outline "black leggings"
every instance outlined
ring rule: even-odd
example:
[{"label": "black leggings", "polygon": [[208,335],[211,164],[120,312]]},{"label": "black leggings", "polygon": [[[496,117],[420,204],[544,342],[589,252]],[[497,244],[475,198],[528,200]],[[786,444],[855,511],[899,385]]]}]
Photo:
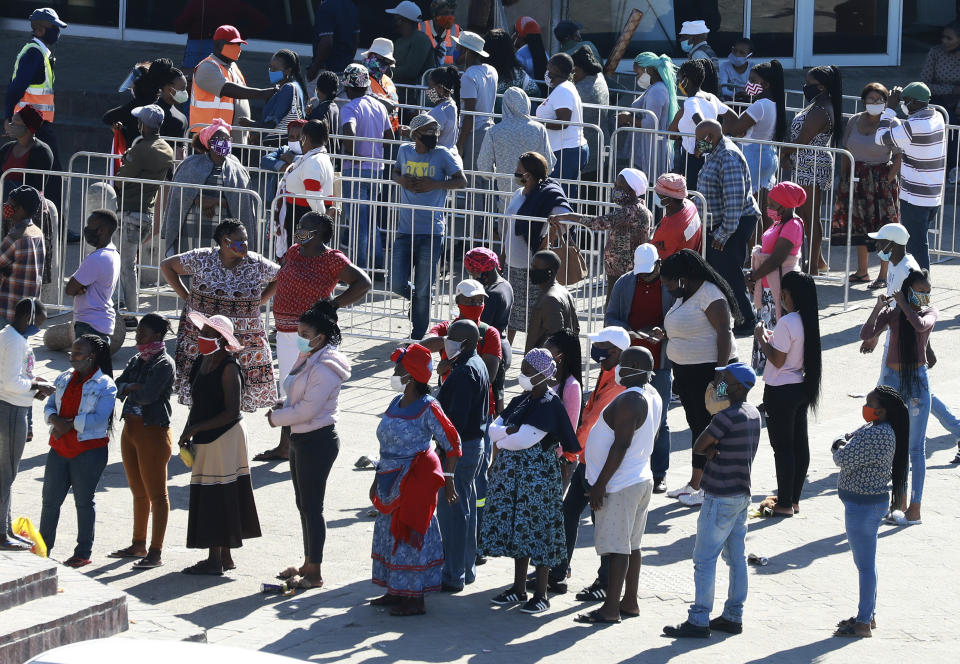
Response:
[{"label": "black leggings", "polygon": [[763,399],[766,412],[766,422],[770,442],[774,452],[778,491],[778,504],[783,507],[788,507],[799,502],[810,461],[807,415],[809,407],[802,384],[789,384],[780,386],[765,385]]},{"label": "black leggings", "polygon": [[305,557],[309,563],[321,563],[326,533],[326,526],[323,514],[323,506],[327,480],[333,464],[339,453],[339,439],[333,424],[307,433],[292,433],[290,437],[289,460],[297,507],[300,513]]},{"label": "black leggings", "polygon": [[[674,363],[673,368],[674,381],[673,390],[680,399],[691,434],[691,448],[695,444],[698,437],[707,427],[711,420],[711,416],[705,405],[705,394],[707,386],[715,377],[715,363],[685,365]],[[707,456],[699,454],[692,454],[692,467],[696,470],[702,470],[706,465]]]}]

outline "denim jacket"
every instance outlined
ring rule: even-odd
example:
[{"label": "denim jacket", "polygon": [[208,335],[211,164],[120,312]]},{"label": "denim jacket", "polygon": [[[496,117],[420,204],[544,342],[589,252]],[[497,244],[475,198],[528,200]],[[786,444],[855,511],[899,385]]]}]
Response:
[{"label": "denim jacket", "polygon": [[[73,421],[78,441],[82,441],[108,437],[108,421],[115,405],[117,390],[113,380],[98,369],[82,386],[82,394],[78,412]],[[48,398],[44,408],[45,421],[49,424],[51,416],[59,414],[63,395],[74,373],[71,369],[60,374],[54,381],[55,392]]]}]

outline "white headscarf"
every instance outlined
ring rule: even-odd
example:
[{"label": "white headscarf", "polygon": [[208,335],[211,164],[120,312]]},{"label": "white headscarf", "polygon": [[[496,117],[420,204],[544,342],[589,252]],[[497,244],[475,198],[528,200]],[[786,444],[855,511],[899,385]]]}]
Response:
[{"label": "white headscarf", "polygon": [[642,198],[646,195],[648,186],[648,178],[641,170],[633,168],[624,168],[619,172],[619,176],[623,176],[627,183],[636,194],[638,198]]}]

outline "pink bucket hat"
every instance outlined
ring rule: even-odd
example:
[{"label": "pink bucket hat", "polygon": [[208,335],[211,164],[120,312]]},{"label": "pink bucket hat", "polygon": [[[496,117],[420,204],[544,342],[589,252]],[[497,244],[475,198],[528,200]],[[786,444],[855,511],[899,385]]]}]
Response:
[{"label": "pink bucket hat", "polygon": [[206,325],[217,331],[224,339],[226,343],[225,349],[231,353],[235,353],[243,348],[234,335],[234,324],[230,319],[222,315],[216,315],[209,317],[195,311],[189,313],[187,316],[191,323],[196,326],[199,331]]},{"label": "pink bucket hat", "polygon": [[664,173],[657,180],[654,187],[654,191],[658,194],[671,198],[680,199],[686,198],[687,192],[686,180],[682,175],[671,173]]}]

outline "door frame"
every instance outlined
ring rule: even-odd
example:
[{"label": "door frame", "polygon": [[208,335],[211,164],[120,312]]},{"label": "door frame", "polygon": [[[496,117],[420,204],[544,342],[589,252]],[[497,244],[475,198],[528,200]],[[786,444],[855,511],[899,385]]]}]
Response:
[{"label": "door frame", "polygon": [[[851,66],[895,66],[900,64],[901,56],[902,20],[903,0],[888,0],[887,33],[886,53],[829,54],[813,54],[813,40],[814,34],[813,25],[815,0],[796,0],[795,25],[795,60],[797,68],[824,65]],[[745,0],[750,4],[752,0]]]}]

